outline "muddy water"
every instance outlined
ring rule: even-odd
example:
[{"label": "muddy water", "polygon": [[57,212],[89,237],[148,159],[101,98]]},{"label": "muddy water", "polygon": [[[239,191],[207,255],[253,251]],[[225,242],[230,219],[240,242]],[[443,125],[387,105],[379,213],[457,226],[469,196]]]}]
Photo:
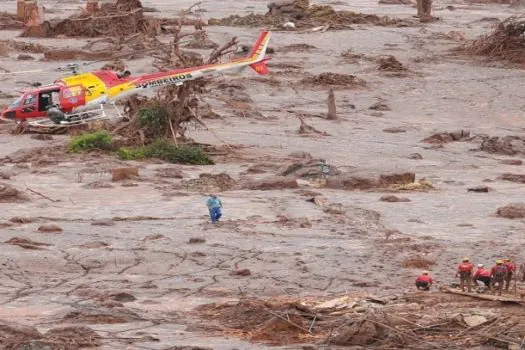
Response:
[{"label": "muddy water", "polygon": [[[356,25],[355,30],[314,33],[274,32],[271,45],[277,49],[271,64],[293,63],[304,68],[293,74],[269,67],[281,86],[269,86],[249,71],[241,81],[265,118],[235,118],[221,102],[212,102],[224,119],[206,122],[226,142],[244,145],[254,161],[203,167],[182,167],[186,178],[196,178],[201,172],[226,173],[238,180],[248,165],[303,150],[345,170],[369,174],[391,171],[415,171],[417,178],[429,178],[437,189],[426,193],[396,194],[411,199],[409,203],[387,203],[379,201],[384,192],[350,192],[314,189],[332,203],[341,203],[347,212],[341,216],[327,214],[296,190],[268,191],[231,191],[220,194],[225,205],[224,222],[219,226],[209,225],[202,193],[174,189],[179,180],[158,178],[155,171],[165,165],[139,163],[141,178],[134,188],[111,182],[107,170],[119,164],[105,158],[84,163],[63,159],[59,165],[42,167],[30,163],[27,168],[7,164],[2,167],[15,173],[9,183],[21,189],[30,188],[59,201],[55,203],[28,192],[30,202],[1,204],[1,221],[16,216],[34,217],[34,222],[0,229],[0,241],[21,237],[52,245],[40,250],[28,250],[6,244],[1,244],[0,318],[38,326],[41,330],[75,321],[64,320],[64,315],[73,310],[93,309],[108,312],[100,300],[122,290],[138,298],[123,305],[143,318],[122,324],[89,324],[92,328],[109,337],[138,337],[148,333],[161,341],[129,345],[119,340],[106,340],[103,349],[161,349],[175,345],[206,345],[218,349],[262,349],[266,347],[227,338],[204,338],[205,332],[194,331],[186,325],[200,322],[184,313],[203,303],[237,299],[240,290],[259,296],[290,295],[299,297],[365,290],[376,294],[401,292],[410,287],[417,270],[400,268],[403,259],[417,255],[437,261],[431,272],[444,284],[453,281],[453,268],[459,257],[466,255],[487,264],[501,254],[520,254],[524,246],[522,221],[494,217],[497,207],[523,199],[522,185],[495,180],[503,172],[522,173],[521,166],[500,165],[499,159],[514,158],[473,151],[479,142],[455,142],[435,150],[420,141],[435,132],[469,129],[472,134],[523,135],[521,82],[524,74],[521,70],[483,67],[468,59],[444,56],[458,42],[432,39],[432,34],[460,31],[469,39],[486,31],[491,23],[479,20],[486,17],[503,18],[516,12],[503,6],[442,2],[435,4],[436,15],[444,20],[419,27],[391,28]],[[307,122],[330,136],[302,137],[296,133],[300,123],[294,113],[325,114],[327,88],[307,88],[296,83],[305,73],[318,74],[324,72],[355,74],[369,83],[366,89],[335,90],[340,123],[329,122],[319,118],[306,118]],[[225,1],[204,3],[204,18],[266,11],[265,1]],[[408,18],[416,12],[411,6],[384,6],[366,0],[336,8]],[[0,157],[19,149],[64,142],[64,136],[48,142],[0,134]],[[208,27],[212,39],[223,44],[234,34],[247,44],[253,41],[261,28]],[[393,54],[411,70],[406,77],[390,77],[377,71],[376,55]],[[414,242],[434,243],[438,248],[412,249],[410,245],[392,247],[383,240],[386,229],[395,229]],[[151,1],[143,3],[171,14],[192,2]],[[318,48],[309,52],[279,53],[280,46],[305,42]],[[9,70],[31,69],[34,63],[20,63],[14,54],[0,61]],[[199,141],[220,145],[220,141],[207,131],[191,129],[189,135]],[[79,47],[86,43],[81,40],[47,39],[39,41],[45,45]],[[356,63],[346,63],[340,53],[349,49],[365,56]],[[379,114],[367,109],[381,98],[392,109]],[[63,233],[41,233],[36,230],[45,223],[58,224]],[[93,219],[122,218],[112,226],[92,226]],[[129,62],[131,70],[140,72],[148,67],[149,59]],[[4,78],[4,92],[22,87],[15,78]],[[484,184],[495,190],[488,193],[469,193],[466,188]],[[77,5],[48,2],[66,15]],[[232,276],[230,272],[246,268],[251,271],[250,277]],[[45,81],[56,78],[45,71],[30,78]],[[393,134],[382,131],[390,127],[403,127],[407,132]],[[113,187],[97,189],[84,187],[96,181]],[[204,244],[188,244],[192,237],[205,237]],[[379,212],[379,222],[362,209]],[[277,220],[280,214],[292,219],[285,225]],[[3,2],[7,11],[16,7],[14,1]],[[411,153],[421,153],[423,160],[408,159]],[[56,67],[56,63],[38,63],[47,70]],[[87,174],[84,169],[97,167],[102,172]],[[297,225],[305,217],[311,225]],[[452,3],[456,11],[444,9]],[[2,32],[8,38],[17,33]]]}]

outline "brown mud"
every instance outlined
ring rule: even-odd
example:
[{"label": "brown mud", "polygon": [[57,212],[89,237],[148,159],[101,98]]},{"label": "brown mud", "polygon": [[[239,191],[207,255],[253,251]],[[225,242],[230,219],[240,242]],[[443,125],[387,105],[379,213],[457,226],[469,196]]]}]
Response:
[{"label": "brown mud", "polygon": [[[208,165],[173,165],[159,159],[124,161],[107,151],[73,154],[67,151],[68,137],[83,130],[46,137],[27,133],[11,134],[12,126],[0,123],[0,320],[0,349],[177,349],[294,349],[518,349],[525,338],[522,299],[525,288],[520,270],[502,301],[479,299],[482,291],[469,296],[449,294],[444,287],[456,287],[455,267],[464,255],[490,268],[497,258],[510,257],[520,266],[525,260],[523,182],[524,142],[520,18],[501,22],[519,11],[504,4],[448,1],[432,6],[438,21],[421,24],[413,7],[404,1],[378,6],[377,0],[341,1],[294,6],[245,1],[209,2],[193,8],[181,32],[177,32],[179,11],[194,3],[157,0],[139,5],[134,1],[105,5],[94,17],[79,13],[77,4],[46,1],[49,37],[19,37],[23,29],[8,15],[1,15],[0,72],[42,69],[46,71],[23,76],[1,75],[0,106],[8,104],[18,91],[37,81],[47,83],[68,73],[54,71],[58,64],[104,59],[88,69],[111,66],[141,74],[182,66],[169,49],[142,52],[173,41],[174,35],[189,33],[181,51],[190,62],[205,62],[209,52],[237,36],[239,43],[220,62],[241,56],[265,26],[274,29],[270,45],[276,49],[269,64],[270,74],[263,77],[248,69],[237,76],[224,75],[194,86],[196,99],[184,108],[197,105],[202,124],[183,114],[179,141],[200,145],[215,163]],[[140,145],[142,130],[131,123],[113,134],[118,145]],[[209,193],[218,193],[224,205],[222,221],[212,226],[205,203]],[[435,283],[430,292],[416,291],[414,281],[422,270],[428,270]],[[337,119],[326,118],[331,88]],[[124,124],[103,123],[89,127],[115,130]],[[7,13],[15,13],[16,0],[3,1]],[[204,22],[206,35],[189,35]],[[19,54],[30,54],[36,61],[18,60]],[[133,53],[116,62],[113,54]],[[176,102],[177,89],[165,101]]]}]

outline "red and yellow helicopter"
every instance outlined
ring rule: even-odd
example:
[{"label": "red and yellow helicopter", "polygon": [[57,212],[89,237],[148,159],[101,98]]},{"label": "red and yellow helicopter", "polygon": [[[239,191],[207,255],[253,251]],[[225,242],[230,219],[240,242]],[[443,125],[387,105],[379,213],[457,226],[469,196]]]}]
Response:
[{"label": "red and yellow helicopter", "polygon": [[[109,70],[102,70],[78,74],[58,79],[51,84],[23,91],[22,95],[1,111],[1,118],[23,121],[46,117],[46,122],[50,119],[56,124],[63,124],[75,123],[74,116],[81,115],[83,111],[88,111],[107,103],[112,103],[130,94],[138,92],[142,89],[146,89],[175,84],[180,85],[187,81],[232,71],[240,71],[249,66],[257,73],[263,75],[268,73],[267,61],[272,58],[265,56],[271,35],[270,31],[263,31],[247,56],[224,63],[220,63],[154,73],[133,77],[129,71],[121,72],[116,72]],[[54,109],[55,117],[50,115]],[[59,113],[58,119],[55,114]]]}]

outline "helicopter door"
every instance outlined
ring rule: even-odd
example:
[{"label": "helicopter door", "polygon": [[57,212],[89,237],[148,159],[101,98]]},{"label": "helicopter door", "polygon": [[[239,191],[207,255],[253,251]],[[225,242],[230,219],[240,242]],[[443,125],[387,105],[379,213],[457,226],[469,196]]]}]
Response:
[{"label": "helicopter door", "polygon": [[85,105],[86,101],[86,92],[85,88],[81,85],[75,85],[73,86],[67,86],[62,88],[59,94],[60,107],[63,111],[68,112],[77,107]]},{"label": "helicopter door", "polygon": [[38,94],[36,93],[28,93],[25,97],[22,105],[20,109],[20,118],[22,119],[38,117],[40,116],[41,112],[38,111]]}]

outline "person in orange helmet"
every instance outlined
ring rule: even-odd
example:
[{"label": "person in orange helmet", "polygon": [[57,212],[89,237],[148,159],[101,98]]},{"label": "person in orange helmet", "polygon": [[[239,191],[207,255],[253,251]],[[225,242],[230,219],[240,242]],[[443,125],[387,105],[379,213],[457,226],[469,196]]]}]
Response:
[{"label": "person in orange helmet", "polygon": [[505,290],[508,291],[513,277],[516,272],[516,264],[513,263],[510,258],[505,258],[504,260],[503,258],[503,263],[507,268],[507,275],[505,279]]},{"label": "person in orange helmet", "polygon": [[422,290],[426,291],[430,290],[430,288],[433,282],[432,278],[429,276],[428,271],[423,271],[421,275],[417,277],[417,278],[415,283],[418,290]]},{"label": "person in orange helmet", "polygon": [[465,291],[465,283],[469,292],[471,292],[471,288],[472,278],[474,266],[470,261],[469,257],[464,257],[462,263],[457,266],[457,271],[456,276],[457,278],[459,274],[460,282],[460,287],[463,292]]},{"label": "person in orange helmet", "polygon": [[[495,294],[497,290],[499,296],[501,296],[502,291],[505,280],[507,277],[507,268],[504,264],[503,261],[498,259],[497,261],[496,259],[496,265],[491,268],[491,287],[494,291],[494,295]],[[496,284],[497,284],[497,289],[494,289]]]}]

